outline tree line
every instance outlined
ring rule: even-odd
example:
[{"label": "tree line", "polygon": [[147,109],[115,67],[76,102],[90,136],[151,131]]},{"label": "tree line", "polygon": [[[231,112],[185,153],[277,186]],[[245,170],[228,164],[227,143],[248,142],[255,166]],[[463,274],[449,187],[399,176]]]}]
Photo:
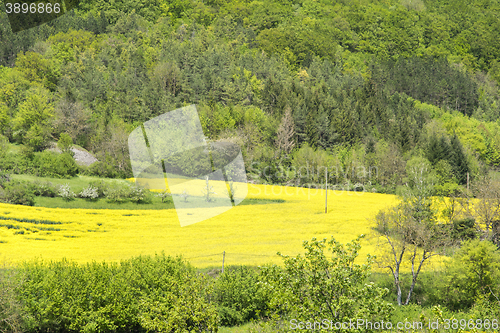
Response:
[{"label": "tree line", "polygon": [[[76,144],[95,154],[100,161],[89,170],[79,171],[107,177],[132,177],[126,141],[128,134],[142,122],[186,104],[197,104],[205,134],[211,140],[233,140],[242,147],[247,170],[254,170],[260,181],[278,183],[315,183],[321,179],[296,180],[272,173],[270,178],[262,175],[262,169],[299,166],[307,155],[319,166],[338,166],[345,170],[360,167],[378,169],[377,178],[360,177],[351,173],[330,180],[334,183],[370,183],[380,191],[393,192],[404,183],[406,163],[411,156],[426,156],[440,176],[452,169],[453,177],[441,177],[442,193],[449,193],[450,184],[463,185],[468,172],[472,179],[500,163],[497,125],[499,98],[496,85],[495,60],[481,52],[486,47],[494,54],[496,46],[488,44],[493,37],[484,28],[484,39],[473,38],[465,32],[491,23],[497,10],[494,2],[483,15],[474,1],[457,7],[418,1],[389,4],[376,2],[348,1],[332,5],[309,2],[271,2],[268,6],[239,2],[153,1],[138,3],[125,2],[81,2],[74,11],[44,25],[14,34],[9,31],[6,15],[0,20],[2,35],[8,37],[1,42],[0,93],[0,134],[6,141],[23,145],[21,161],[11,154],[4,154],[0,167],[10,172],[37,172],[28,162],[66,133]],[[462,14],[462,22],[448,15],[448,11]],[[458,33],[456,26],[466,29]]]}]

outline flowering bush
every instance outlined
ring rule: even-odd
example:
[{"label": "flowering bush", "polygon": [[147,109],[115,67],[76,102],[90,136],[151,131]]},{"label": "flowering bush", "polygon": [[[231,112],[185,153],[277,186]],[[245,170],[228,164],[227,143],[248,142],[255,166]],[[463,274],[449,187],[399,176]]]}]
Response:
[{"label": "flowering bush", "polygon": [[172,194],[166,190],[164,190],[157,194],[157,197],[161,198],[162,203],[169,201],[169,197],[170,199],[172,196]]},{"label": "flowering bush", "polygon": [[58,195],[64,199],[66,201],[70,201],[75,199],[75,193],[71,191],[69,184],[63,184],[65,185],[60,185],[58,193]]},{"label": "flowering bush", "polygon": [[95,200],[99,198],[98,188],[94,187],[91,185],[89,185],[89,186],[85,188],[79,193],[79,197],[82,198],[89,200]]},{"label": "flowering bush", "polygon": [[137,203],[151,203],[152,201],[152,197],[151,192],[143,188],[136,186],[134,187],[133,187],[130,193],[130,201]]}]

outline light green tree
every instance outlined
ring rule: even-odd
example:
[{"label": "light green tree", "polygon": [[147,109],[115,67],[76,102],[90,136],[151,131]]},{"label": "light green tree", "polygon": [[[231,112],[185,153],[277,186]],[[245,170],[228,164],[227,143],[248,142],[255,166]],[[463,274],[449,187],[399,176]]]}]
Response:
[{"label": "light green tree", "polygon": [[[306,251],[304,256],[291,257],[279,254],[284,260],[284,270],[274,266],[266,267],[263,271],[263,284],[271,298],[269,308],[275,311],[273,316],[276,324],[281,325],[280,331],[288,331],[293,330],[289,322],[283,325],[285,320],[294,319],[298,322],[319,322],[330,327],[331,322],[357,322],[358,319],[368,321],[374,319],[378,321],[387,319],[393,309],[392,305],[384,301],[383,297],[389,290],[375,287],[372,283],[366,285],[366,280],[370,273],[370,269],[373,258],[369,254],[366,262],[362,265],[355,263],[361,247],[359,242],[365,236],[361,235],[350,243],[344,245],[338,242],[332,237],[330,241],[324,239],[320,241],[314,238],[311,242],[305,241],[303,246]],[[328,245],[330,254],[325,254],[324,250]],[[324,322],[324,318],[328,318],[329,322]]]},{"label": "light green tree", "polygon": [[473,305],[478,298],[486,297],[490,301],[495,301],[500,291],[500,252],[492,242],[488,241],[483,241],[476,239],[465,243],[454,255],[446,268],[446,280],[443,295],[447,295],[446,300],[447,306],[453,309],[460,309],[467,308]]},{"label": "light green tree", "polygon": [[68,134],[64,133],[62,133],[59,138],[58,143],[57,141],[57,146],[61,151],[63,153],[68,153],[71,155],[73,155],[71,148],[73,144],[73,140],[72,139]]},{"label": "light green tree", "polygon": [[41,150],[47,145],[51,132],[51,123],[53,116],[54,107],[51,100],[51,94],[45,89],[37,87],[32,89],[27,93],[26,100],[19,105],[19,110],[14,121],[14,133],[18,140],[36,150]]},{"label": "light green tree", "polygon": [[5,131],[8,126],[10,120],[9,111],[9,110],[6,104],[1,102],[0,103],[0,134],[5,133]]}]

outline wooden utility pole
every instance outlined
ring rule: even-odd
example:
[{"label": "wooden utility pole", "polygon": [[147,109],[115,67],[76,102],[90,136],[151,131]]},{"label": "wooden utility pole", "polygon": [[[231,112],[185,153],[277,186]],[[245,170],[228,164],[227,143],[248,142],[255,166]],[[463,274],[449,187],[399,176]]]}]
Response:
[{"label": "wooden utility pole", "polygon": [[325,215],[328,211],[327,201],[328,193],[328,173],[326,168],[325,171]]},{"label": "wooden utility pole", "polygon": [[222,268],[222,273],[224,273],[224,265],[225,255],[225,251],[223,251],[223,255]]}]

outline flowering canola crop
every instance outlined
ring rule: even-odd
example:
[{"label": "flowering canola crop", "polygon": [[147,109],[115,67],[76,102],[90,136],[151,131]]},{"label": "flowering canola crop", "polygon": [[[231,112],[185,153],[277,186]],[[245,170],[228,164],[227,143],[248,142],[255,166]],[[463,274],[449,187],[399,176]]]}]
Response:
[{"label": "flowering canola crop", "polygon": [[[302,242],[313,237],[320,239],[334,237],[343,244],[362,234],[373,235],[374,217],[379,210],[397,204],[397,197],[390,195],[362,192],[328,191],[328,214],[324,212],[325,190],[248,184],[248,198],[275,200],[280,199],[285,202],[267,204],[239,205],[222,214],[201,222],[184,227],[180,226],[174,209],[158,210],[122,210],[58,209],[0,204],[0,261],[7,265],[14,265],[22,261],[37,258],[48,260],[70,259],[80,263],[92,261],[117,261],[139,255],[149,255],[163,251],[168,255],[181,255],[197,267],[221,266],[223,250],[225,251],[225,265],[245,264],[258,265],[272,262],[281,263],[282,259],[275,255],[278,251],[289,256],[303,253]],[[362,244],[360,259],[364,261],[367,253],[376,254],[382,250],[376,245],[381,243],[379,237],[366,237]]]}]

